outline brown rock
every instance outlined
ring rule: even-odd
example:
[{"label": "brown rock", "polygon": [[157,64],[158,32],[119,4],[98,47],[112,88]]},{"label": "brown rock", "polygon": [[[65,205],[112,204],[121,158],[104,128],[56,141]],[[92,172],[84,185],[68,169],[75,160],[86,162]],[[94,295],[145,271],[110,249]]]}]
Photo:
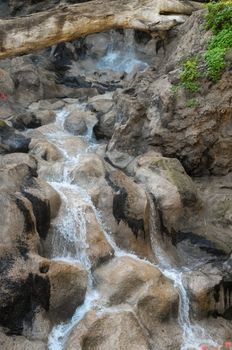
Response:
[{"label": "brown rock", "polygon": [[128,311],[122,311],[115,313],[108,312],[105,314],[99,315],[94,312],[89,312],[85,317],[75,328],[72,332],[68,340],[66,347],[67,350],[82,349],[83,347],[87,350],[93,349],[98,350],[126,350],[124,349],[133,350],[151,350],[151,347],[147,339],[146,334],[139,324],[133,313]]},{"label": "brown rock", "polygon": [[62,156],[61,157],[61,153],[55,145],[50,142],[46,140],[41,139],[32,139],[32,140],[29,146],[30,152],[32,154],[37,157],[46,161],[55,161],[59,160]]},{"label": "brown rock", "polygon": [[42,272],[48,270],[46,275],[49,279],[50,283],[50,291],[49,312],[53,320],[58,321],[67,319],[71,317],[78,306],[83,303],[87,287],[87,282],[88,280],[87,273],[80,264],[70,264],[65,262],[59,261],[42,261],[40,264],[40,269]]},{"label": "brown rock", "polygon": [[180,162],[176,159],[172,158],[166,158],[154,152],[149,152],[137,159],[137,165],[135,169],[135,176],[138,181],[144,184],[148,192],[152,194],[162,214],[163,225],[171,232],[173,230],[179,230],[181,226],[181,220],[187,221],[187,217],[191,216],[193,211],[200,207],[200,203],[196,187],[194,183],[186,173]]}]

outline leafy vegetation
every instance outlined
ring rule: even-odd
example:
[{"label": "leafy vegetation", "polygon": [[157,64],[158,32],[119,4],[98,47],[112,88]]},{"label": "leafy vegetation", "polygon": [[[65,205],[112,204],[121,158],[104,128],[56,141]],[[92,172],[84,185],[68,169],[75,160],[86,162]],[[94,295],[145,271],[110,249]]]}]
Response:
[{"label": "leafy vegetation", "polygon": [[[216,82],[220,77],[222,72],[226,67],[227,63],[225,58],[227,53],[232,47],[232,0],[222,0],[217,2],[213,1],[207,4],[207,13],[205,17],[205,28],[212,31],[212,35],[208,42],[205,53],[203,55],[193,56],[184,61],[182,65],[182,71],[180,75],[180,84],[172,87],[172,95],[177,96],[178,92],[181,87],[193,94],[195,94],[200,91],[200,78],[207,77]],[[196,99],[191,98],[187,103],[187,107],[196,107]],[[202,67],[206,69],[203,71]]]},{"label": "leafy vegetation", "polygon": [[187,100],[186,106],[190,108],[195,108],[199,106],[199,103],[196,98],[192,98],[192,99]]},{"label": "leafy vegetation", "polygon": [[185,61],[183,64],[182,72],[180,76],[180,79],[183,87],[192,92],[198,92],[200,87],[199,84],[198,80],[199,76],[198,63],[198,59],[196,56]]},{"label": "leafy vegetation", "polygon": [[213,81],[217,81],[220,77],[221,73],[226,66],[225,55],[228,50],[232,47],[232,0],[222,0],[219,2],[212,2],[208,4],[208,11],[206,17],[206,28],[212,30],[213,34],[210,40],[209,40],[206,52],[204,56],[207,64],[207,74]]}]

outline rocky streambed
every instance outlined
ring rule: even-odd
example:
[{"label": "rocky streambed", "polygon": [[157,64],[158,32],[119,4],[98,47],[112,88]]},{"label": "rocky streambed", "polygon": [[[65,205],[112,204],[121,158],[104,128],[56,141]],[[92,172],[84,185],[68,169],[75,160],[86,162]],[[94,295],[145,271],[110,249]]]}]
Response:
[{"label": "rocky streambed", "polygon": [[179,63],[192,52],[201,52],[210,33],[201,31],[202,11],[192,14],[185,24],[173,30],[162,40],[138,31],[113,31],[89,36],[75,42],[62,44],[39,53],[6,60],[0,62],[1,119],[0,124],[0,167],[1,235],[0,344],[2,349],[97,350],[133,350],[198,349],[205,343],[210,350],[232,339],[232,296],[231,253],[232,245],[231,222],[232,200],[231,173],[231,71],[227,70],[216,85],[204,82],[197,106],[187,107],[188,97],[183,91],[178,95],[173,93],[172,84],[178,81],[180,69]]}]

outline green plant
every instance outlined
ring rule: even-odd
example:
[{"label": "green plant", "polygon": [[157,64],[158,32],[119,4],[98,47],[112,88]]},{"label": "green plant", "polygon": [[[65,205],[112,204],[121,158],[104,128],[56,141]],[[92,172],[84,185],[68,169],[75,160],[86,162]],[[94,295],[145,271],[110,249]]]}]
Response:
[{"label": "green plant", "polygon": [[171,92],[174,97],[177,97],[180,87],[180,85],[174,84],[171,86]]},{"label": "green plant", "polygon": [[180,79],[183,87],[188,90],[192,92],[198,92],[200,88],[200,86],[198,80],[200,76],[200,75],[198,67],[198,59],[197,57],[193,57],[191,58],[190,58],[184,62],[182,67],[182,71],[180,75]]},{"label": "green plant", "polygon": [[232,25],[232,0],[222,0],[217,2],[213,1],[208,4],[207,7],[208,10],[206,16],[206,29],[210,29],[214,32],[212,33],[217,33],[224,28],[231,29]]},{"label": "green plant", "polygon": [[190,108],[195,108],[199,106],[199,102],[195,99],[197,98],[193,98],[188,100],[187,101],[186,106]]},{"label": "green plant", "polygon": [[222,0],[219,2],[213,2],[208,5],[208,11],[206,17],[206,29],[212,29],[213,35],[209,41],[206,52],[204,56],[207,66],[207,74],[213,81],[217,81],[220,77],[221,73],[226,67],[225,54],[232,46],[232,0]]}]

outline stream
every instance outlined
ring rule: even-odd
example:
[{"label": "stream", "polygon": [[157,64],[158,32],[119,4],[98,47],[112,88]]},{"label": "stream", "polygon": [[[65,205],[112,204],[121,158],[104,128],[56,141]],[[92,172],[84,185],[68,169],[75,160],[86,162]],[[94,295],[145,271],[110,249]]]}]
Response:
[{"label": "stream", "polygon": [[[92,153],[97,152],[101,144],[94,137],[91,124],[85,136],[79,136],[87,145],[86,149],[74,155],[69,155],[66,140],[71,134],[64,129],[64,122],[69,113],[64,107],[61,111],[57,112],[56,119],[53,125],[55,132],[43,132],[46,139],[57,147],[62,155],[62,159],[57,161],[60,166],[53,168],[52,173],[44,171],[40,174],[60,195],[62,202],[58,217],[53,220],[52,254],[51,258],[55,260],[61,260],[73,263],[77,262],[82,264],[88,273],[88,285],[85,300],[81,306],[77,308],[72,318],[67,322],[55,326],[49,336],[48,345],[48,350],[61,350],[65,349],[65,343],[74,326],[81,320],[89,310],[94,309],[104,313],[108,309],[101,301],[101,296],[98,291],[94,289],[91,268],[91,263],[88,257],[87,251],[88,247],[86,236],[86,219],[80,201],[91,207],[104,233],[106,239],[113,248],[115,252],[115,256],[128,256],[134,259],[139,259],[148,264],[152,263],[141,259],[133,253],[126,252],[117,246],[104,223],[104,218],[100,212],[96,209],[87,190],[73,183],[72,172],[74,168],[79,164],[80,157]],[[191,323],[190,314],[190,304],[187,289],[183,281],[183,273],[188,272],[190,267],[175,267],[161,246],[155,232],[152,236],[152,248],[158,264],[153,266],[158,267],[166,277],[170,279],[178,290],[180,299],[179,314],[179,323],[182,329],[183,337],[183,342],[180,350],[199,349],[201,344],[206,343],[215,347],[216,345],[213,340],[206,335],[204,329],[195,324]],[[98,68],[111,69],[116,65],[119,70],[130,72],[138,66],[142,69],[146,68],[147,64],[140,61],[135,57],[132,44],[127,50],[128,54],[125,59],[125,52],[119,54],[115,51],[113,42],[106,56],[101,59],[98,64]],[[85,110],[85,103],[76,100],[76,111],[81,111]],[[117,312],[117,308],[115,307],[109,310]]]}]

